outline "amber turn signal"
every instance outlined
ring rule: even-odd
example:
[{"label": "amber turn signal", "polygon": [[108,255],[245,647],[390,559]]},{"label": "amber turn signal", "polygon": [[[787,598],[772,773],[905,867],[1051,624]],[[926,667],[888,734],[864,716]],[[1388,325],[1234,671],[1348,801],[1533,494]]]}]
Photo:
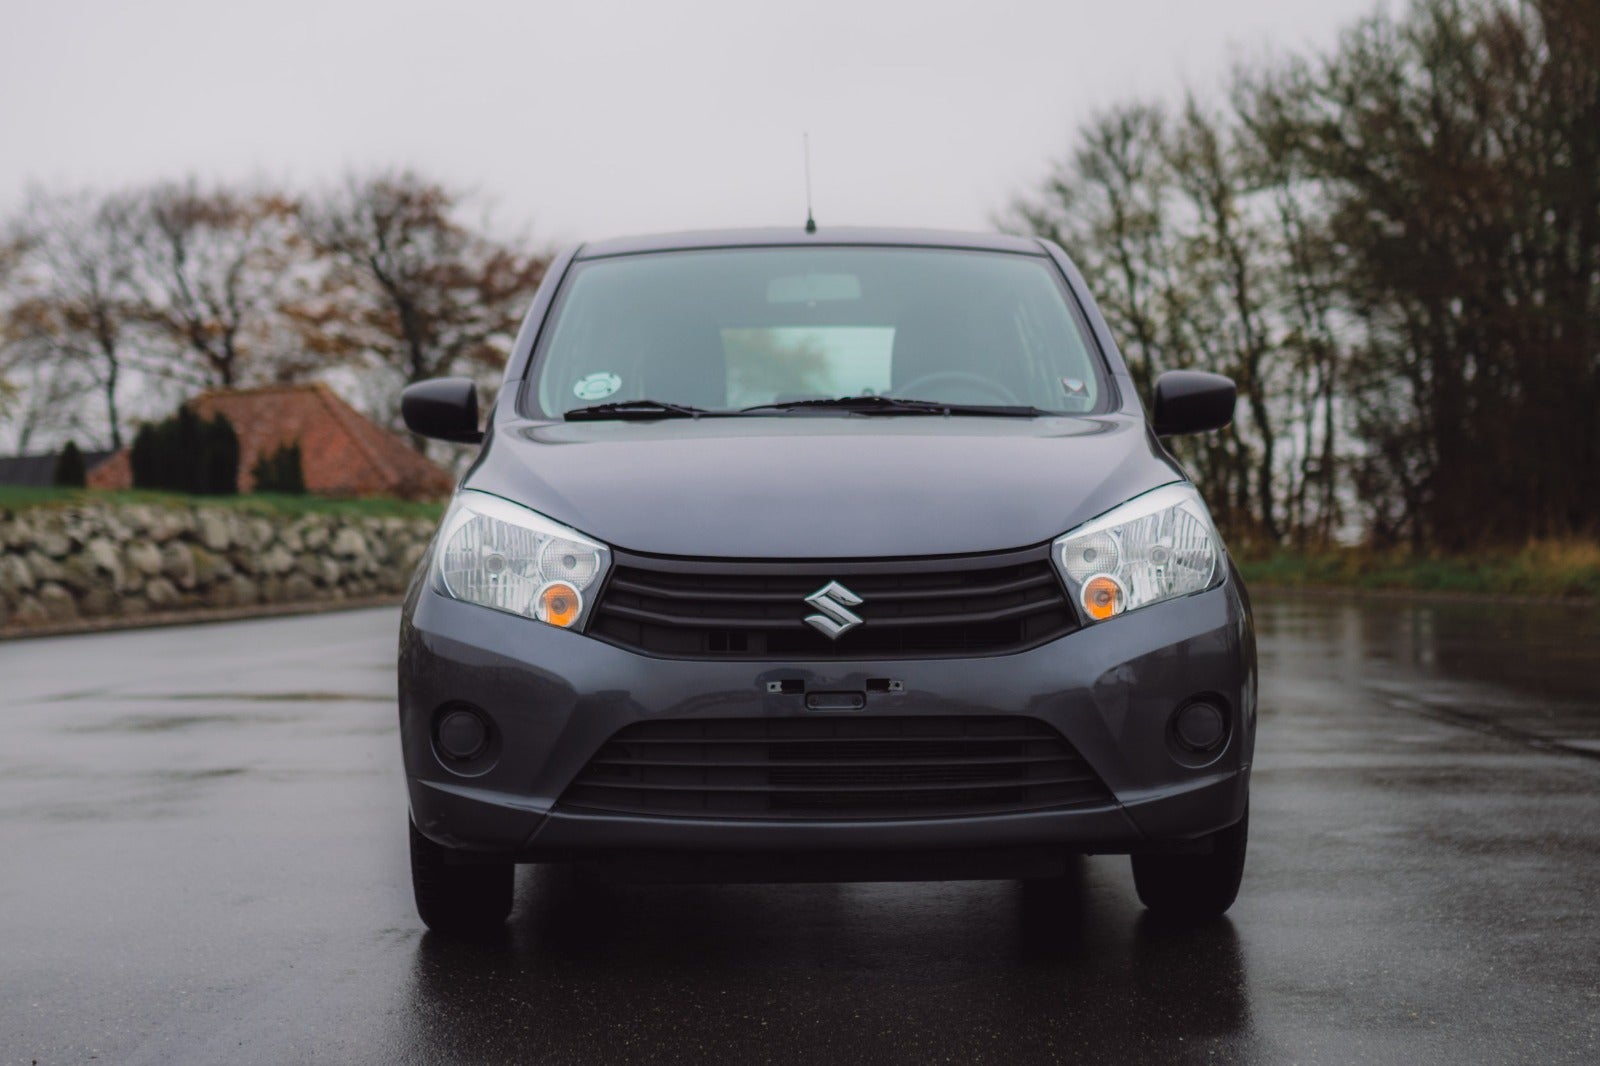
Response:
[{"label": "amber turn signal", "polygon": [[552,582],[543,586],[536,595],[535,609],[538,620],[563,628],[569,628],[576,624],[582,610],[581,594],[573,586],[565,582]]},{"label": "amber turn signal", "polygon": [[1114,578],[1109,575],[1102,574],[1090,578],[1083,586],[1080,598],[1084,608],[1091,618],[1097,621],[1109,618],[1121,612],[1127,603],[1123,586]]}]

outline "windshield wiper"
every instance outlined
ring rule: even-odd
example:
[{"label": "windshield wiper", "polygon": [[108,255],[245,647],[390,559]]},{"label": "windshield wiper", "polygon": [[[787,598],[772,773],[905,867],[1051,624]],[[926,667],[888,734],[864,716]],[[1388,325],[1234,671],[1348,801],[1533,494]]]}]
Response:
[{"label": "windshield wiper", "polygon": [[652,420],[673,418],[728,417],[766,411],[840,410],[850,413],[1025,417],[1033,417],[1050,413],[1032,406],[948,403],[873,395],[861,395],[835,398],[817,398],[755,405],[737,410],[712,410],[671,402],[642,399],[605,403],[568,410],[563,417],[568,421],[611,420]]},{"label": "windshield wiper", "polygon": [[566,421],[601,420],[643,420],[673,418],[694,418],[717,413],[693,406],[646,399],[637,399],[598,404],[566,411],[563,416]]},{"label": "windshield wiper", "polygon": [[1033,417],[1049,413],[1036,407],[1021,405],[995,405],[952,403],[874,395],[861,395],[835,398],[818,398],[757,405],[741,409],[741,413],[817,409],[830,409],[865,414],[913,414],[1016,417]]}]

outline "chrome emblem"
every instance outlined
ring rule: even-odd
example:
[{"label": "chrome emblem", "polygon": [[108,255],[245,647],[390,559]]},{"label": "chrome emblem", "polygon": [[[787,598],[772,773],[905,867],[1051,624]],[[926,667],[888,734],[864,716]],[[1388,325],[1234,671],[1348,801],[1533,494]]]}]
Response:
[{"label": "chrome emblem", "polygon": [[820,613],[806,616],[806,622],[832,639],[836,639],[843,633],[864,623],[862,619],[848,608],[861,604],[864,600],[836,581],[831,582],[805,598],[805,602],[816,608]]}]

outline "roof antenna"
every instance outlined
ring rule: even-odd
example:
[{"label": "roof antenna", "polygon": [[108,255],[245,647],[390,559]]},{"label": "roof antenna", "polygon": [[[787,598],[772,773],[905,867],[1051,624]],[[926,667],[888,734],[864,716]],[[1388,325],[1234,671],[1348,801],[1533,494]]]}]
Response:
[{"label": "roof antenna", "polygon": [[806,204],[807,214],[805,226],[805,232],[812,235],[818,230],[813,216],[812,205],[811,174],[809,148],[809,131],[803,133],[803,140],[806,192]]}]

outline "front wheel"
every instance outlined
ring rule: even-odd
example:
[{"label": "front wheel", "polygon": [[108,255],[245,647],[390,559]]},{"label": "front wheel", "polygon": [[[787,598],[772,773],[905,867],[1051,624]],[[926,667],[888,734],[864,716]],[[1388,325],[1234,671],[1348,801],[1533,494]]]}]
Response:
[{"label": "front wheel", "polygon": [[510,863],[458,864],[450,862],[450,850],[427,839],[408,818],[412,877],[418,915],[431,930],[454,935],[484,935],[503,924],[512,906],[514,865]]},{"label": "front wheel", "polygon": [[1206,920],[1224,914],[1236,899],[1242,878],[1248,832],[1248,812],[1237,824],[1214,834],[1212,851],[1206,854],[1132,855],[1132,869],[1139,898],[1155,915],[1188,922]]}]

